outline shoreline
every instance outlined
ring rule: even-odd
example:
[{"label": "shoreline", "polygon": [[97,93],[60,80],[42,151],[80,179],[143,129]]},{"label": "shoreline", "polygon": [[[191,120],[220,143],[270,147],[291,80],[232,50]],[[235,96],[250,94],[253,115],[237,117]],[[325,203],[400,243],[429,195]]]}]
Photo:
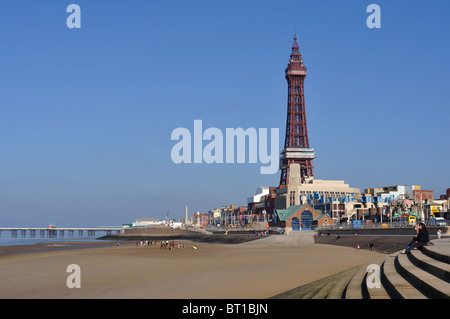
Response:
[{"label": "shoreline", "polygon": [[63,240],[65,238],[60,238],[61,240],[56,240],[48,241],[44,238],[38,242],[30,244],[22,244],[0,245],[0,257],[15,253],[43,252],[53,250],[74,249],[104,247],[110,247],[117,243],[121,245],[132,245],[138,241],[181,241],[193,243],[207,243],[214,244],[234,245],[252,241],[269,237],[268,235],[264,236],[242,235],[212,235],[199,233],[195,235],[150,235],[146,234],[140,235],[107,235],[96,238],[78,240],[74,238],[70,240]]},{"label": "shoreline", "polygon": [[111,243],[106,241],[100,242],[96,242],[95,239],[91,241],[57,241],[47,242],[45,241],[33,244],[28,244],[20,245],[22,244],[0,246],[0,257],[8,256],[13,255],[17,255],[31,253],[37,253],[55,251],[60,251],[74,249],[94,248],[99,247],[107,247],[111,245]]}]

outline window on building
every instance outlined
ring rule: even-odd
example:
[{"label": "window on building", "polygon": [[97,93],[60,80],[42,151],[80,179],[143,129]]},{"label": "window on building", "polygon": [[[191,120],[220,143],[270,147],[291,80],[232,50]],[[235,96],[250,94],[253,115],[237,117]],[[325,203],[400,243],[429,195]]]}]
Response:
[{"label": "window on building", "polygon": [[290,206],[294,206],[295,204],[295,191],[290,191]]}]

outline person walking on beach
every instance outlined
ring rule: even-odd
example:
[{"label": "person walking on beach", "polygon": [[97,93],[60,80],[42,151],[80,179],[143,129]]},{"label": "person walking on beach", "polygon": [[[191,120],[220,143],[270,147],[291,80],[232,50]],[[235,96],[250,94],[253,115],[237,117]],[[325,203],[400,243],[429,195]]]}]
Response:
[{"label": "person walking on beach", "polygon": [[410,242],[402,253],[402,254],[406,254],[410,252],[411,249],[422,247],[429,242],[429,234],[424,223],[422,221],[420,224],[415,227],[416,228],[417,236],[412,238],[412,241]]}]

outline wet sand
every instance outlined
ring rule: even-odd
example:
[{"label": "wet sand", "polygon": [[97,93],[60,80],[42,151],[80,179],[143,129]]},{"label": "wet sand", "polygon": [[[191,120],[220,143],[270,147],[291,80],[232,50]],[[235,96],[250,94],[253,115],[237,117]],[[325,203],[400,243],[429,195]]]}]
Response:
[{"label": "wet sand", "polygon": [[[236,245],[211,243],[197,243],[198,249],[194,250],[192,242],[184,241],[186,249],[162,250],[158,247],[136,246],[134,242],[122,242],[120,247],[114,247],[112,243],[83,243],[78,245],[47,247],[33,247],[40,250],[34,251],[28,247],[12,247],[0,250],[0,298],[89,298],[140,298],[163,299],[257,299],[269,297],[367,262],[378,260],[383,255],[367,250],[357,250],[353,248],[308,243],[304,244],[281,242],[279,238],[273,239],[269,238],[263,239]],[[66,282],[68,275],[67,266],[71,264],[78,264],[81,270],[81,288],[68,289]]]},{"label": "wet sand", "polygon": [[100,241],[85,242],[65,241],[60,242],[44,242],[36,244],[28,245],[20,245],[0,246],[0,257],[11,255],[20,254],[40,252],[49,251],[54,251],[72,249],[86,248],[101,247],[110,247],[112,243]]}]

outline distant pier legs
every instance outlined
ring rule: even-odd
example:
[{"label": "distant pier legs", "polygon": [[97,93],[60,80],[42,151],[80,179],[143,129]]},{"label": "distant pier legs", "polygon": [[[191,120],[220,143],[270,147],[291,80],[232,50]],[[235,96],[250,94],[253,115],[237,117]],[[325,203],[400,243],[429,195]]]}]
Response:
[{"label": "distant pier legs", "polygon": [[87,236],[90,238],[96,237],[97,233],[95,232],[105,233],[109,235],[115,232],[119,234],[124,230],[120,227],[104,227],[90,228],[80,228],[76,227],[58,228],[53,227],[43,228],[38,227],[34,228],[24,227],[0,227],[0,236],[2,231],[9,231],[11,238],[17,238],[18,233],[20,230],[20,238],[27,238],[27,233],[29,230],[29,238],[37,238],[37,231],[39,231],[40,238],[58,238],[56,237],[64,238],[65,234],[65,231],[68,232],[67,238],[76,238],[75,231],[78,231],[78,238],[83,238],[84,231],[87,231]]},{"label": "distant pier legs", "polygon": [[50,238],[56,238],[57,234],[56,235],[56,230],[52,229],[48,229],[47,232],[47,237]]}]

